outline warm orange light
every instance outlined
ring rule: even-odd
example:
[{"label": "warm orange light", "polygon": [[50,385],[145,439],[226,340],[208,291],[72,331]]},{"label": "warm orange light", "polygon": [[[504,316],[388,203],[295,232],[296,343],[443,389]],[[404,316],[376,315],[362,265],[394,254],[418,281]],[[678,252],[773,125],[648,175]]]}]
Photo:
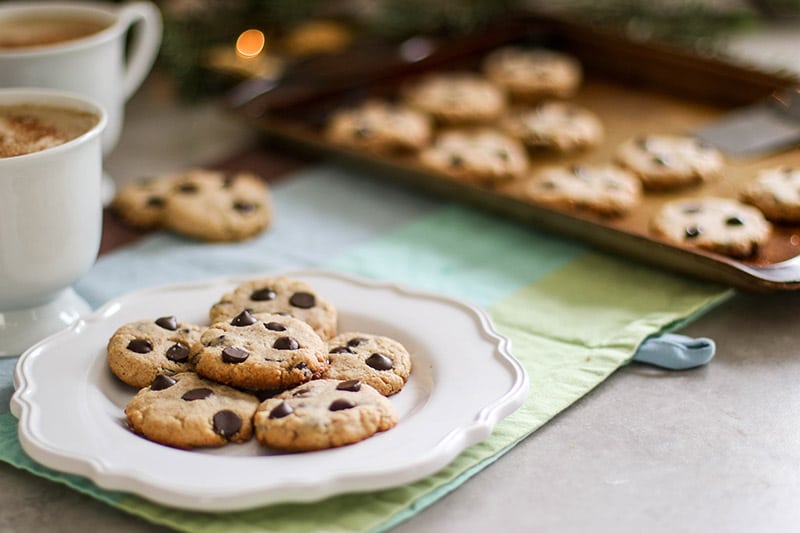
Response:
[{"label": "warm orange light", "polygon": [[236,50],[238,55],[247,58],[253,58],[260,54],[264,48],[265,44],[265,37],[262,31],[254,29],[249,29],[240,34],[236,43]]}]

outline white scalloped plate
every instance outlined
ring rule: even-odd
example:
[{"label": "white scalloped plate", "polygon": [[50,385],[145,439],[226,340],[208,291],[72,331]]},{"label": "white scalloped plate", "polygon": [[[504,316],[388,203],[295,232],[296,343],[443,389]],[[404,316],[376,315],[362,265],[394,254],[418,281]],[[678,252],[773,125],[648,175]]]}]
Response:
[{"label": "white scalloped plate", "polygon": [[347,492],[378,490],[409,483],[437,472],[466,448],[487,438],[497,422],[521,406],[527,393],[528,381],[524,368],[511,356],[509,340],[496,332],[485,312],[451,298],[342,274],[317,270],[280,273],[306,282],[334,303],[339,312],[339,331],[358,330],[392,337],[402,342],[412,354],[413,372],[404,390],[391,398],[401,420],[395,428],[353,445],[312,453],[280,454],[259,446],[256,441],[210,450],[182,451],[148,441],[127,430],[123,409],[135,391],[118,381],[106,367],[106,342],[121,324],[145,318],[174,315],[183,321],[205,324],[209,306],[246,277],[238,277],[155,288],[132,293],[114,300],[71,327],[40,342],[22,355],[15,369],[15,392],[10,407],[18,419],[21,446],[33,459],[50,468],[87,477],[102,488],[133,493],[160,504],[191,510],[232,511],[281,502],[308,502]]}]

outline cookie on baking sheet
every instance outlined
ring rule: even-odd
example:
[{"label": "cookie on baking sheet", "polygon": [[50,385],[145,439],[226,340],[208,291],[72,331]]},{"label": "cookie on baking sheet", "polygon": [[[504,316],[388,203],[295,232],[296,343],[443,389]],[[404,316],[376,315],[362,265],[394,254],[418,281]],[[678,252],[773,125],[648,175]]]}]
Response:
[{"label": "cookie on baking sheet", "polygon": [[715,148],[694,137],[679,135],[647,135],[629,139],[620,145],[616,154],[617,162],[637,174],[645,188],[655,190],[672,189],[705,182],[719,175],[724,165],[724,159],[721,153]]},{"label": "cookie on baking sheet", "polygon": [[506,108],[506,100],[504,93],[498,86],[474,73],[468,72],[443,72],[428,75],[405,88],[403,94],[406,105],[429,114],[439,121],[448,125],[481,123],[497,119]]},{"label": "cookie on baking sheet", "polygon": [[487,56],[483,64],[483,69],[487,78],[504,88],[515,98],[530,101],[549,97],[566,98],[573,96],[577,92],[582,80],[582,69],[578,60],[571,55],[541,48],[528,48],[509,46],[494,51]]},{"label": "cookie on baking sheet", "polygon": [[641,200],[641,184],[633,174],[615,165],[606,164],[565,166],[549,166],[535,172],[519,184],[517,191],[523,197],[538,203],[564,209],[577,209],[590,211],[603,216],[620,216],[630,211]]},{"label": "cookie on baking sheet", "polygon": [[279,276],[279,277],[257,279],[243,282],[232,291],[223,295],[211,308],[209,314],[212,323],[229,320],[247,308],[253,313],[269,313],[286,314],[307,322],[322,339],[327,339],[335,335],[337,330],[337,313],[333,304],[319,294],[308,284],[302,281]]},{"label": "cookie on baking sheet", "polygon": [[800,168],[786,167],[776,167],[760,170],[754,181],[747,186],[742,193],[742,199],[747,203],[754,205],[769,219],[779,222],[800,223]]},{"label": "cookie on baking sheet", "polygon": [[501,129],[513,137],[521,141],[529,148],[550,150],[563,153],[568,153],[587,149],[598,145],[604,138],[604,129],[599,118],[589,110],[571,103],[555,101],[548,101],[531,108],[511,110],[500,122]]},{"label": "cookie on baking sheet", "polygon": [[392,395],[400,391],[408,380],[411,370],[411,358],[405,347],[397,341],[387,337],[357,332],[341,333],[328,341],[328,355],[330,366],[322,377],[327,379],[356,380],[369,385],[385,396]]},{"label": "cookie on baking sheet", "polygon": [[260,443],[271,448],[288,451],[307,451],[331,448],[359,442],[381,431],[387,430],[397,425],[397,416],[391,402],[370,386],[359,381],[345,381],[324,379],[310,382],[266,400],[260,404],[254,418],[256,437]]},{"label": "cookie on baking sheet", "polygon": [[428,115],[400,104],[371,100],[355,108],[340,110],[333,115],[324,133],[331,142],[356,148],[362,148],[377,152],[404,151],[415,151],[426,145],[430,140],[432,129],[431,121]]},{"label": "cookie on baking sheet", "polygon": [[250,439],[253,433],[252,418],[259,404],[255,396],[203,378],[191,372],[157,376],[148,387],[141,389],[126,406],[125,413],[128,423],[132,430],[150,440],[170,446],[185,449],[200,447],[219,447],[231,442],[241,443]]},{"label": "cookie on baking sheet", "polygon": [[194,347],[191,355],[197,374],[221,383],[252,390],[272,390],[289,388],[318,377],[327,369],[328,364],[326,344],[307,323],[295,318],[274,314],[251,314],[247,311],[243,311],[229,321],[215,323],[206,330]]},{"label": "cookie on baking sheet", "polygon": [[206,241],[236,241],[253,237],[268,227],[271,220],[270,194],[267,185],[256,175],[249,173],[232,173],[197,169],[183,173],[174,181],[164,217],[164,223],[166,227],[183,235]]},{"label": "cookie on baking sheet", "polygon": [[163,176],[161,177],[148,177],[129,182],[120,187],[113,200],[110,207],[119,218],[128,226],[141,229],[154,229],[162,226],[166,210],[167,200],[171,193],[173,176]]},{"label": "cookie on baking sheet", "polygon": [[432,145],[420,153],[420,162],[430,169],[458,179],[489,184],[506,182],[521,177],[528,167],[528,158],[525,150],[520,142],[498,131],[483,129],[450,130],[441,133]]},{"label": "cookie on baking sheet", "polygon": [[652,221],[652,228],[655,233],[675,243],[696,247],[722,254],[742,258],[752,255],[770,237],[771,227],[759,210],[732,199],[709,197],[699,197],[674,201],[666,203]]},{"label": "cookie on baking sheet", "polygon": [[107,359],[109,367],[114,375],[127,384],[139,388],[149,385],[158,374],[169,375],[194,369],[189,358],[192,345],[200,339],[203,328],[195,325],[180,322],[173,316],[166,316],[153,320],[143,320],[126,324],[117,329],[109,340],[107,347]]}]

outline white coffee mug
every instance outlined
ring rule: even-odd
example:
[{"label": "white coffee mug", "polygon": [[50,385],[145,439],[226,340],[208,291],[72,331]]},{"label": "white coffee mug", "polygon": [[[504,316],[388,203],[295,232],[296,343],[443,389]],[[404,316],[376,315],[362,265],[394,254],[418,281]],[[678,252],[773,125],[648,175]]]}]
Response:
[{"label": "white coffee mug", "polygon": [[45,89],[0,89],[0,107],[22,105],[62,108],[92,113],[98,117],[97,123],[83,134],[60,145],[14,157],[0,157],[0,356],[16,356],[36,341],[74,321],[90,308],[70,287],[95,261],[100,244],[102,225],[102,208],[100,198],[102,167],[101,135],[107,123],[107,114],[99,104],[77,94]]},{"label": "white coffee mug", "polygon": [[[121,5],[90,2],[28,2],[0,2],[0,21],[42,16],[49,19],[76,18],[99,23],[106,27],[100,31],[81,38],[51,44],[19,48],[0,48],[0,87],[42,87],[69,91],[86,96],[99,103],[107,110],[108,125],[102,137],[103,152],[107,155],[118,142],[123,123],[124,104],[135,92],[151,69],[161,43],[162,25],[159,9],[151,2],[135,2]],[[126,59],[126,36],[132,28],[132,37]]]}]

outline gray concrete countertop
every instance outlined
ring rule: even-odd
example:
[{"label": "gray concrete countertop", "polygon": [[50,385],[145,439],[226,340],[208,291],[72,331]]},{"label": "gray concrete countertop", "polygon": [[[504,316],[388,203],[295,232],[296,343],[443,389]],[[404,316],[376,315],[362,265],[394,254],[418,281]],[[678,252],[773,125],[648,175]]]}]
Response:
[{"label": "gray concrete countertop", "polygon": [[[619,370],[604,383],[451,494],[395,529],[399,533],[428,531],[468,533],[534,531],[688,532],[693,531],[757,532],[796,531],[800,522],[800,367],[800,293],[764,295],[739,294],[686,327],[683,334],[712,337],[717,343],[717,356],[708,367],[684,372],[666,372],[635,364]],[[119,182],[150,172],[210,161],[251,140],[252,135],[207,105],[190,109],[169,107],[158,95],[158,84],[150,83],[129,104],[123,139],[106,166]],[[106,531],[129,533],[167,531],[71,490],[0,463],[0,531],[20,533]],[[159,139],[170,138],[145,160],[139,156],[154,127],[162,128]],[[155,109],[160,117],[155,127],[151,118]]]}]

